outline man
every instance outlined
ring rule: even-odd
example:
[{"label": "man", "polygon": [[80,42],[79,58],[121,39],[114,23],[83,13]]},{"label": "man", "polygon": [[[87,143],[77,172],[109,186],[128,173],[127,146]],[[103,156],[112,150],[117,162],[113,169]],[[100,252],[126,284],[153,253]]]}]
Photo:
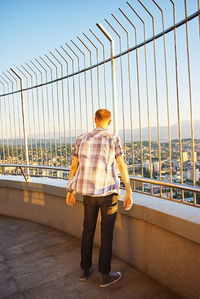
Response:
[{"label": "man", "polygon": [[88,278],[90,269],[92,264],[92,255],[93,241],[99,208],[101,212],[101,242],[98,269],[101,274],[101,281],[100,286],[105,287],[118,281],[122,276],[121,272],[110,272],[111,268],[112,248],[113,232],[117,209],[120,183],[118,178],[117,169],[117,165],[126,189],[126,194],[124,200],[124,209],[129,210],[132,206],[132,192],[127,168],[123,158],[123,152],[119,136],[108,132],[107,129],[111,122],[111,112],[105,109],[96,110],[95,117],[96,128],[92,131],[81,135],[77,138],[74,152],[74,156],[68,178],[66,203],[70,206],[75,205],[75,193],[79,193],[83,195],[84,213],[84,218],[82,239],[81,246],[81,264],[82,272],[80,276],[80,281],[84,281]]}]

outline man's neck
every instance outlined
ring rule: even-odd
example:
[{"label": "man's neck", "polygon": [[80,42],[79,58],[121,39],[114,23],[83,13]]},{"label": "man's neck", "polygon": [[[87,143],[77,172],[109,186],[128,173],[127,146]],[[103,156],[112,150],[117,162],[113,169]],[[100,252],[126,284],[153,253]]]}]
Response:
[{"label": "man's neck", "polygon": [[105,129],[106,131],[107,127],[105,124],[105,126],[101,125],[96,125],[96,129],[97,128]]},{"label": "man's neck", "polygon": [[96,124],[96,128],[97,128],[105,129],[106,130],[108,126],[107,124],[103,125],[105,124]]}]

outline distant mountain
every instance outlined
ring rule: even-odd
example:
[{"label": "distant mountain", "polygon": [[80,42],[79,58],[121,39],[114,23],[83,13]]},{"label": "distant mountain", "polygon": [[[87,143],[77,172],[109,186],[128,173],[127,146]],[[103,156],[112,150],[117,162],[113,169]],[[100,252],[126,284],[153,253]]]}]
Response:
[{"label": "distant mountain", "polygon": [[[191,138],[191,134],[190,121],[183,121],[181,124],[181,135],[182,139]],[[168,127],[163,126],[161,127],[160,128],[160,137],[161,141],[167,141],[168,139]],[[194,138],[199,139],[200,139],[200,121],[198,120],[199,121],[194,121]],[[178,137],[178,123],[177,123],[171,126],[171,139],[177,139]],[[151,127],[151,139],[152,141],[156,141],[158,140],[157,133],[157,127]],[[140,133],[139,129],[135,129],[134,131],[133,129],[133,140],[135,141],[139,141],[140,139]],[[142,140],[148,140],[148,128],[146,128],[148,127],[142,128]],[[126,129],[126,138],[127,142],[131,142],[131,131],[130,129]],[[122,139],[123,136],[123,129],[119,130],[119,134]]]},{"label": "distant mountain", "polygon": [[[184,139],[191,138],[191,134],[190,121],[182,121],[181,126],[181,135],[182,139]],[[166,126],[162,126],[161,128],[160,126],[160,136],[161,142],[167,141],[168,139],[168,129]],[[194,123],[194,136],[196,139],[200,139],[200,120],[195,120]],[[171,139],[177,139],[178,137],[178,124],[176,123],[171,126]],[[156,141],[158,140],[157,135],[157,127],[151,127],[151,139],[152,141]],[[140,139],[140,134],[139,129],[134,129],[133,132],[133,140],[135,141],[139,141]],[[142,139],[143,141],[148,140],[148,128],[146,127],[142,129]],[[48,143],[51,138],[51,143],[54,144],[54,133],[50,133],[46,132],[46,142]],[[131,132],[130,128],[125,130],[126,136],[126,142],[131,142]],[[65,142],[64,141],[64,136],[63,138],[64,133],[62,131],[59,135],[56,131],[56,142],[59,143],[59,136],[61,137],[61,143]],[[73,129],[71,133],[72,139],[72,143],[75,143],[76,138],[75,137],[75,133]],[[13,142],[14,146],[15,144],[20,145],[23,141],[23,139],[17,139],[17,140]],[[66,142],[69,143],[71,141],[69,132],[66,132],[67,137],[66,138]],[[120,136],[123,140],[123,130],[121,129],[120,128],[119,133]],[[80,130],[76,130],[76,134],[78,137],[81,133],[81,131]],[[44,138],[43,140],[44,135],[42,135],[41,138],[41,143],[44,143]],[[32,136],[32,143],[34,144],[35,140],[35,136]],[[37,134],[36,139],[37,137],[37,142],[39,142],[39,134]],[[11,144],[12,142],[11,139],[8,139],[8,144]],[[28,137],[28,144],[30,144],[30,140]],[[4,138],[4,145],[7,142]],[[2,144],[2,139],[0,139],[0,144]]]}]

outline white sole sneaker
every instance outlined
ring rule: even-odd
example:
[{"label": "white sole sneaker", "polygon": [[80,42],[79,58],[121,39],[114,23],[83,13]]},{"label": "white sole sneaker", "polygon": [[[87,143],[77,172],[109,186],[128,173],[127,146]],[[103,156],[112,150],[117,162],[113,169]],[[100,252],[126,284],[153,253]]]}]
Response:
[{"label": "white sole sneaker", "polygon": [[87,280],[90,275],[92,271],[92,269],[91,269],[87,272],[89,273],[84,273],[84,276],[82,272],[82,274],[79,278],[79,281],[83,282]]},{"label": "white sole sneaker", "polygon": [[122,273],[120,272],[115,272],[120,275],[119,276],[117,279],[116,279],[105,284],[100,284],[100,287],[104,288],[109,286],[110,285],[115,283],[121,279],[122,277]]}]

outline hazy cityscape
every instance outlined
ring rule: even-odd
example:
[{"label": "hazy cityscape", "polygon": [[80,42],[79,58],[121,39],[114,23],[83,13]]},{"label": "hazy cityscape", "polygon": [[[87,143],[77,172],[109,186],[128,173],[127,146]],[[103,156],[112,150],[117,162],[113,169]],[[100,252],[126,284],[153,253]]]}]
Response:
[{"label": "hazy cityscape", "polygon": [[[135,176],[158,179],[166,181],[172,181],[176,183],[184,183],[190,185],[194,185],[193,178],[192,145],[191,139],[190,138],[182,140],[182,167],[183,181],[181,181],[181,174],[179,144],[178,140],[171,140],[171,152],[170,154],[169,143],[167,142],[162,142],[160,146],[160,159],[159,161],[158,142],[155,141],[151,142],[151,156],[149,149],[149,141],[142,141],[142,154],[141,151],[141,145],[139,141],[132,143],[127,143],[123,147],[128,168],[129,174]],[[29,163],[32,165],[44,165],[52,167],[65,167],[69,168],[72,160],[74,144],[65,143],[59,143],[55,144],[47,139],[45,143],[41,140],[34,143],[29,144]],[[4,144],[0,144],[0,164],[6,163],[11,164],[26,164],[23,146],[18,139],[18,144],[13,144],[8,146]],[[32,176],[54,177],[67,179],[68,171],[58,170],[39,169],[33,168],[29,170]],[[195,163],[195,185],[200,186],[200,140],[196,138],[195,143],[194,159]],[[19,168],[11,167],[1,167],[1,174],[21,174],[21,170]],[[185,196],[189,201],[193,201],[193,192],[185,192]],[[150,184],[145,183],[143,187],[145,192],[150,192],[151,188]],[[173,197],[178,199],[181,198],[181,192],[174,190]],[[160,186],[154,186],[153,194],[160,194]],[[162,195],[168,197],[169,188],[162,189]],[[142,187],[141,184],[136,185],[139,191]],[[169,159],[170,155],[171,154],[171,162]]]}]

